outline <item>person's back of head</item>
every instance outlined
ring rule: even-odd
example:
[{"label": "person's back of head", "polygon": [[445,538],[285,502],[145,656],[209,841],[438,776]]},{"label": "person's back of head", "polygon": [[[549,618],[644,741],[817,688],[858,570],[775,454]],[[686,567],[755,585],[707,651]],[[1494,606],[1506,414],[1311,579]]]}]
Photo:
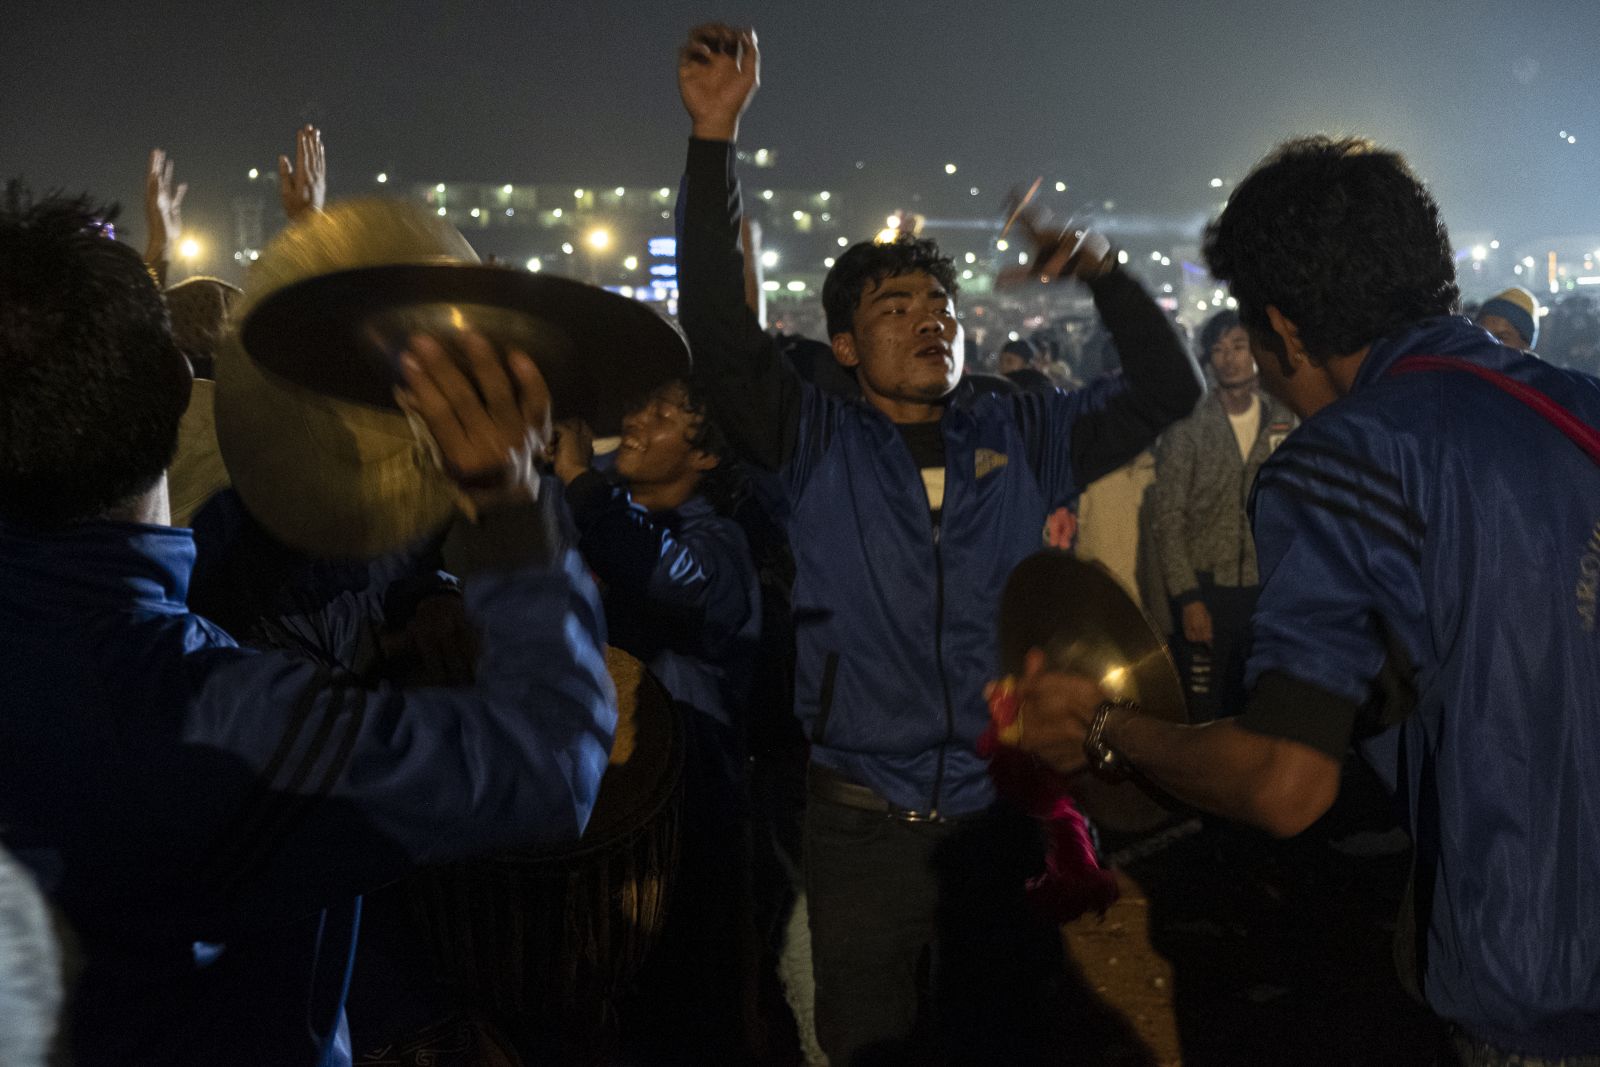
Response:
[{"label": "person's back of head", "polygon": [[1503,343],[1511,347],[1532,350],[1538,338],[1538,303],[1532,292],[1520,286],[1513,286],[1486,301],[1473,315],[1474,320]]},{"label": "person's back of head", "polygon": [[1435,201],[1399,154],[1376,147],[1366,140],[1311,137],[1286,142],[1265,158],[1235,190],[1221,216],[1206,227],[1204,255],[1213,277],[1229,285],[1242,321],[1257,342],[1280,350],[1266,311],[1272,306],[1296,326],[1307,356],[1317,362],[1354,353],[1385,334],[1425,318],[1452,312],[1459,298],[1452,249]]},{"label": "person's back of head", "polygon": [[1038,351],[1030,341],[1020,338],[1006,342],[1001,348],[997,362],[997,370],[1003,375],[1033,366],[1038,357]]},{"label": "person's back of head", "polygon": [[35,203],[24,188],[12,181],[0,206],[0,519],[52,527],[105,514],[155,486],[172,457],[190,386],[188,367],[173,341],[166,311],[154,281],[135,251],[105,235],[105,225],[115,211],[97,211],[87,199],[52,196]]},{"label": "person's back of head", "polygon": [[174,340],[189,362],[196,378],[214,379],[215,354],[230,320],[232,308],[242,294],[240,289],[217,278],[200,277],[188,279],[167,289],[163,295],[168,306]]}]

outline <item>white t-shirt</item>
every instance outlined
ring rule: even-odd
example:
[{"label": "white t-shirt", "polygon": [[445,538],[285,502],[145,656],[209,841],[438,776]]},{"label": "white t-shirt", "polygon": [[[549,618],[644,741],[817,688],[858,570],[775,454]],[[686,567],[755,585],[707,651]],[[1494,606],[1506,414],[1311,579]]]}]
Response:
[{"label": "white t-shirt", "polygon": [[1252,394],[1250,407],[1243,413],[1237,415],[1229,413],[1229,419],[1240,450],[1241,460],[1246,460],[1253,446],[1259,431],[1261,415],[1261,405],[1259,397]]}]

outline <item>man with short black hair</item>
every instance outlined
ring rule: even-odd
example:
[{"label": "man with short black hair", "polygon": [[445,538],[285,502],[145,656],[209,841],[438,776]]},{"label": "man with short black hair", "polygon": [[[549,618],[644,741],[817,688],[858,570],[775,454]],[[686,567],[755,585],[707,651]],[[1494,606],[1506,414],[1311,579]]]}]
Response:
[{"label": "man with short black hair", "polygon": [[[834,398],[799,381],[743,301],[739,189],[733,170],[739,118],[756,90],[759,60],[754,31],[703,25],[680,53],[679,88],[693,124],[684,188],[680,312],[695,358],[696,379],[741,455],[781,475],[792,506],[789,529],[796,558],[796,711],[811,740],[805,854],[819,1040],[835,1067],[887,1056],[952,1055],[958,1060],[1032,1062],[1054,1048],[1062,965],[1059,929],[1026,910],[1023,882],[1043,867],[1038,827],[996,798],[976,741],[989,722],[981,687],[998,659],[995,618],[1001,589],[1015,564],[1042,546],[1046,517],[1092,480],[1136,455],[1199,398],[1199,377],[1165,317],[1102,237],[1084,233],[1042,236],[1032,278],[1070,277],[1086,283],[1122,348],[1126,376],[1077,391],[993,392],[964,379],[955,268],[933,242],[912,237],[856,244],[838,257],[823,288],[833,358],[856,372],[861,398]],[[931,952],[930,1013],[919,1019],[919,969]]]},{"label": "man with short black hair", "polygon": [[67,1011],[66,1052],[77,1065],[261,1063],[337,1067],[352,1057],[343,1009],[359,924],[359,895],[416,867],[509,847],[575,840],[589,819],[617,715],[602,655],[603,625],[593,584],[560,540],[558,498],[538,492],[532,463],[549,436],[548,394],[535,366],[519,352],[503,363],[481,337],[455,337],[470,378],[435,340],[414,337],[405,375],[406,403],[427,426],[479,520],[455,525],[446,541],[446,561],[465,578],[466,607],[484,642],[472,688],[370,689],[297,653],[247,651],[184,602],[196,551],[190,531],[170,527],[165,473],[191,383],[154,282],[136,254],[103,232],[108,215],[81,199],[34,202],[14,183],[0,206],[0,839],[34,875],[74,932],[83,962]]},{"label": "man with short black hair", "polygon": [[1596,632],[1600,550],[1600,382],[1503,345],[1459,315],[1452,248],[1434,200],[1399,155],[1362,141],[1312,138],[1285,143],[1245,178],[1206,234],[1205,253],[1213,275],[1231,286],[1267,387],[1306,420],[1261,468],[1252,507],[1262,579],[1242,716],[1181,728],[1103,701],[1094,680],[1048,672],[1035,654],[1020,690],[1026,747],[1063,772],[1126,763],[1182,800],[1285,836],[1301,832],[1333,804],[1351,737],[1393,791],[1416,849],[1411,908],[1400,918],[1422,996],[1455,1030],[1461,1061],[1471,1066],[1600,1062],[1600,828],[1595,770],[1600,744],[1600,644]]}]

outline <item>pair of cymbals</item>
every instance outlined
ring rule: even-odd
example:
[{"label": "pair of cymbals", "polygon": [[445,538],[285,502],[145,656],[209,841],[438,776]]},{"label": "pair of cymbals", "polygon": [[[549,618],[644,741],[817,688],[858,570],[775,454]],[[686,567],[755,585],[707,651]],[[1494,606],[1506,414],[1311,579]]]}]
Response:
[{"label": "pair of cymbals", "polygon": [[254,263],[236,319],[242,325],[218,353],[216,405],[218,440],[234,485],[254,516],[279,539],[316,556],[364,558],[399,549],[443,527],[457,508],[455,492],[392,399],[408,337],[422,332],[448,340],[463,331],[480,332],[503,351],[523,350],[538,364],[550,388],[554,418],[583,418],[600,434],[615,433],[628,402],[689,371],[688,348],[674,326],[644,305],[569,279],[481,265],[462,234],[420,205],[400,201],[362,200],[341,203],[285,229]]}]

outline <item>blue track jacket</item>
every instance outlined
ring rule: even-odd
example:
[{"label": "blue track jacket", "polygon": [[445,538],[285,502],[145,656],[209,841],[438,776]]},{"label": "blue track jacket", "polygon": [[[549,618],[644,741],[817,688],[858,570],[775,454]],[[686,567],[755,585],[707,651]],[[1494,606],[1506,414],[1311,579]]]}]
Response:
[{"label": "blue track jacket", "polygon": [[359,918],[358,895],[414,868],[504,848],[570,841],[581,833],[594,802],[615,726],[614,697],[603,659],[604,630],[597,595],[574,553],[497,555],[527,562],[475,570],[465,584],[466,609],[483,638],[476,686],[462,689],[369,689],[300,654],[248,651],[184,605],[195,550],[189,530],[94,521],[47,534],[0,526],[0,840],[28,865],[69,922],[85,960],[68,1014],[70,1052],[78,1067],[106,1064],[343,1065],[351,1057],[342,1008]]},{"label": "blue track jacket", "polygon": [[1255,618],[1250,683],[1277,672],[1360,706],[1370,700],[1387,659],[1415,690],[1413,714],[1364,743],[1365,753],[1393,787],[1416,845],[1418,952],[1423,993],[1435,1012],[1499,1047],[1545,1057],[1600,1052],[1600,635],[1596,629],[1596,591],[1600,581],[1600,469],[1563,435],[1513,397],[1469,374],[1446,371],[1384,376],[1406,354],[1436,354],[1482,364],[1540,390],[1590,425],[1600,426],[1600,381],[1504,347],[1464,318],[1440,317],[1374,343],[1350,394],[1322,410],[1289,437],[1259,473],[1252,513],[1264,587]]},{"label": "blue track jacket", "polygon": [[918,466],[897,427],[863,400],[837,397],[802,382],[744,303],[740,231],[741,203],[731,143],[691,140],[683,190],[684,237],[679,246],[680,316],[695,359],[695,379],[721,425],[747,460],[780,474],[789,502],[788,533],[795,557],[796,712],[811,739],[813,761],[875,790],[897,808],[955,816],[973,813],[993,802],[993,788],[974,744],[989,722],[981,687],[998,673],[997,610],[1005,582],[1015,564],[1042,546],[1046,515],[1150,445],[1162,428],[1189,413],[1201,393],[1198,373],[1167,319],[1136,280],[1117,269],[1090,286],[1095,302],[1123,358],[1124,374],[1075,392],[992,394],[964,380],[948,398],[941,424],[946,464],[942,513],[935,525]]}]

